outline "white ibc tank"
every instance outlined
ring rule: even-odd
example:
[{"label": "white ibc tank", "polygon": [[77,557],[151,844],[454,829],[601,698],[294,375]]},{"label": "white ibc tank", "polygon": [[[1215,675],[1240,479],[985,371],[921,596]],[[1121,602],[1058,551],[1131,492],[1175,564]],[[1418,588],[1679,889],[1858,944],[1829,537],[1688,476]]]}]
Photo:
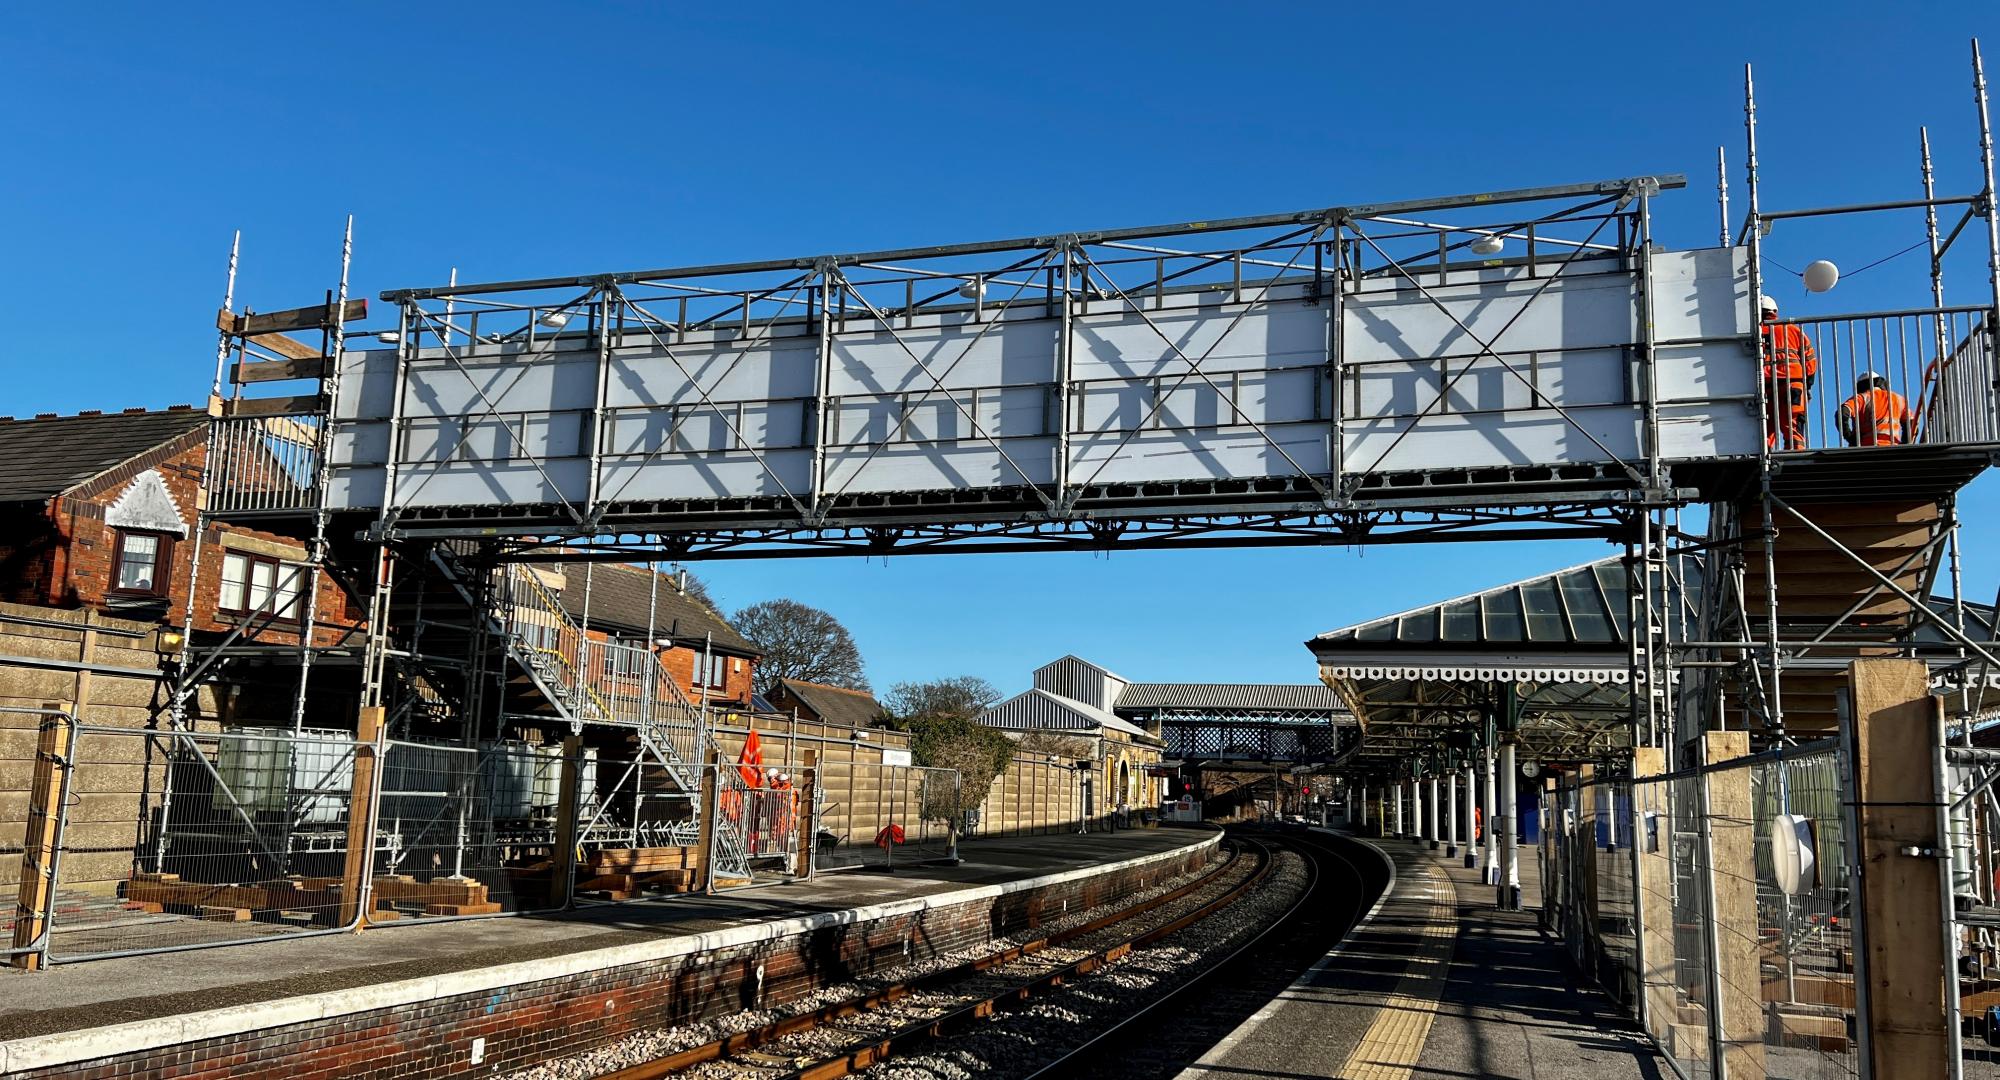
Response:
[{"label": "white ibc tank", "polygon": [[354,740],[350,734],[335,730],[307,729],[295,735],[290,730],[276,727],[228,726],[218,744],[217,773],[223,783],[212,794],[217,813],[230,814],[229,799],[246,812],[286,813],[294,824],[334,824],[344,819],[345,809],[352,788]]},{"label": "white ibc tank", "polygon": [[534,747],[517,740],[497,740],[481,743],[479,747],[480,773],[480,788],[487,818],[495,820],[531,817],[536,800],[538,767],[543,758]]},{"label": "white ibc tank", "polygon": [[[563,773],[562,748],[560,744],[550,744],[537,749],[534,783],[534,805],[541,810],[553,812],[560,804]],[[579,805],[587,805],[594,795],[597,751],[593,748],[582,750],[581,774],[579,784]]]}]

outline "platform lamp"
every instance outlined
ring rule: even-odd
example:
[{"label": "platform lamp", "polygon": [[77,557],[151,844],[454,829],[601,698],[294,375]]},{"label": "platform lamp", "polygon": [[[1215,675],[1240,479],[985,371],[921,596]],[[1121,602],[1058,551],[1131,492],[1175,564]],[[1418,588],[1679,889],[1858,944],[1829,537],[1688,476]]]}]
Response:
[{"label": "platform lamp", "polygon": [[185,632],[179,628],[162,624],[155,636],[155,650],[162,666],[178,666],[186,641]]}]

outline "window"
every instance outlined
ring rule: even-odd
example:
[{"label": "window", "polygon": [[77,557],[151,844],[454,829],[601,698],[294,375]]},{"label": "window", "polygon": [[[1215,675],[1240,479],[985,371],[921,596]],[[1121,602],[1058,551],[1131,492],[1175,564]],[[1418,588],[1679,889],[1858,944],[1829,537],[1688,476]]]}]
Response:
[{"label": "window", "polygon": [[170,568],[166,560],[172,541],[165,533],[129,532],[121,530],[116,533],[113,563],[112,590],[121,593],[160,596],[166,595]]},{"label": "window", "polygon": [[727,657],[711,652],[705,657],[698,652],[694,658],[695,686],[718,690],[723,689],[726,683]]},{"label": "window", "polygon": [[225,612],[239,614],[269,614],[281,619],[296,620],[301,616],[300,598],[306,569],[301,565],[285,563],[273,558],[239,552],[227,552],[223,559],[218,608]]}]

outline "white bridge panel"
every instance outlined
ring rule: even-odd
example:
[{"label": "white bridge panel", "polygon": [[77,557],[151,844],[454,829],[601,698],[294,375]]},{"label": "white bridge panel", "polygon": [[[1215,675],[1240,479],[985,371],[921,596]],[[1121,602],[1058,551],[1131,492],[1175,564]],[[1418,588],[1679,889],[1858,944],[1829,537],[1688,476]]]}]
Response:
[{"label": "white bridge panel", "polygon": [[[352,351],[342,358],[330,446],[335,508],[501,506],[791,498],[808,507],[851,495],[1001,489],[1032,505],[1019,489],[1180,481],[1334,480],[1332,475],[1637,461],[1645,451],[1646,393],[1656,393],[1661,451],[1668,461],[1754,454],[1758,434],[1743,251],[1654,252],[1651,288],[1642,288],[1636,256],[1580,258],[1551,278],[1559,260],[1416,272],[1417,282],[1381,272],[1342,292],[1331,275],[1316,295],[1294,279],[1268,290],[1256,281],[1073,301],[1065,351],[1060,313],[1041,301],[999,309],[1007,290],[991,287],[987,307],[836,315],[828,325],[794,316],[742,325],[626,327],[602,343],[578,321],[553,336],[410,350],[399,378],[397,350]],[[1646,366],[1646,302],[1651,303],[1654,365]]]}]

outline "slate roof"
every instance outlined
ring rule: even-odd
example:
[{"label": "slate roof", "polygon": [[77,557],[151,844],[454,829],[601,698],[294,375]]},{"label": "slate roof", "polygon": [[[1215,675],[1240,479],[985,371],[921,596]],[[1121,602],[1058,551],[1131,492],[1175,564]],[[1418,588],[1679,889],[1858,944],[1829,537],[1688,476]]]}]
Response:
[{"label": "slate roof", "polygon": [[41,416],[25,419],[0,419],[0,502],[37,502],[52,498],[129,460],[204,426],[209,418],[206,412],[183,405],[157,411],[133,410],[117,413],[85,413],[73,416]]},{"label": "slate roof", "polygon": [[872,693],[787,678],[779,680],[781,686],[793,697],[816,713],[824,722],[835,725],[860,728],[880,726],[883,709]]},{"label": "slate roof", "polygon": [[1133,683],[1128,685],[1116,702],[1117,708],[1177,708],[1223,710],[1307,710],[1346,711],[1337,692],[1322,684],[1267,684]]},{"label": "slate roof", "polygon": [[[591,626],[644,635],[650,625],[656,638],[671,638],[676,644],[699,646],[710,633],[716,649],[755,657],[762,653],[741,635],[721,615],[691,595],[680,594],[672,575],[660,574],[657,589],[653,588],[652,572],[642,567],[611,563],[585,564],[561,564],[565,581],[560,597],[564,609],[581,621],[586,608],[586,577],[588,573],[588,618]],[[649,603],[653,606],[650,621],[648,614]]]}]

